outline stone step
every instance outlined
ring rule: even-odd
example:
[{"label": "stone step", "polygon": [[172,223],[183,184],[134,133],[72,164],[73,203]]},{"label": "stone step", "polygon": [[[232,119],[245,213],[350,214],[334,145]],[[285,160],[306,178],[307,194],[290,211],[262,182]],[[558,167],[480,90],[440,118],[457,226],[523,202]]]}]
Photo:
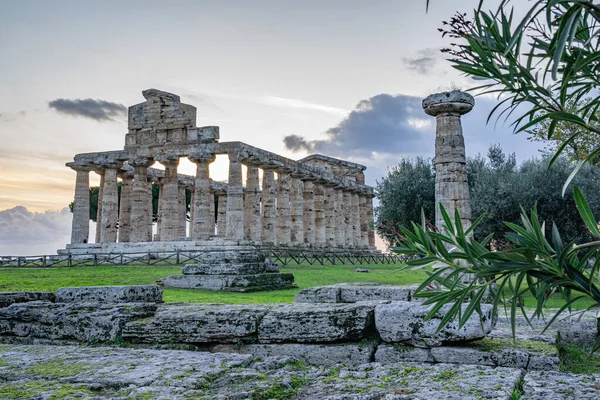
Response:
[{"label": "stone step", "polygon": [[410,286],[393,286],[381,285],[374,283],[345,283],[327,286],[307,288],[300,291],[295,297],[294,301],[297,303],[353,303],[363,301],[387,300],[392,301],[410,301],[412,291]]},{"label": "stone step", "polygon": [[161,280],[160,284],[169,287],[191,289],[213,290],[245,292],[268,290],[290,289],[296,287],[293,283],[294,279],[293,275],[289,273],[261,273],[263,274],[241,275],[172,275]]},{"label": "stone step", "polygon": [[268,272],[264,262],[253,262],[251,263],[237,263],[203,264],[186,264],[181,271],[183,275],[239,275],[258,274]]},{"label": "stone step", "polygon": [[0,295],[0,308],[5,307],[15,303],[23,303],[33,301],[45,301],[54,302],[56,299],[56,294],[51,292],[2,292]]},{"label": "stone step", "polygon": [[162,289],[157,285],[133,285],[131,286],[108,286],[86,287],[81,287],[59,288],[57,291],[56,302],[61,303],[79,303],[90,302],[115,303],[140,302],[147,302],[158,303],[162,302]]}]

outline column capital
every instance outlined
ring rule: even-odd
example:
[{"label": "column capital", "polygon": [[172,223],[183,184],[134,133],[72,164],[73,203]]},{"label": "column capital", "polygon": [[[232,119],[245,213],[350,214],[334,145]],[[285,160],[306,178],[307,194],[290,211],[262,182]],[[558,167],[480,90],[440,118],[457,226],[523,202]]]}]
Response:
[{"label": "column capital", "polygon": [[164,165],[176,163],[179,163],[179,155],[175,154],[161,154],[157,156],[156,155],[155,160]]},{"label": "column capital", "polygon": [[93,165],[87,164],[78,164],[74,162],[71,162],[66,164],[66,166],[67,166],[74,170],[78,172],[81,171],[91,171],[94,169]]},{"label": "column capital", "polygon": [[209,164],[215,161],[216,157],[216,155],[212,153],[208,152],[196,152],[188,154],[188,159],[193,162],[196,163],[207,163]]},{"label": "column capital", "polygon": [[128,164],[135,168],[136,167],[143,167],[147,168],[151,166],[154,162],[155,161],[151,158],[143,157],[139,157],[128,160]]},{"label": "column capital", "polygon": [[424,110],[428,115],[435,116],[446,114],[451,114],[462,115],[471,111],[474,105],[474,98],[470,94],[456,90],[455,91],[438,93],[430,95],[422,101],[422,106]]}]

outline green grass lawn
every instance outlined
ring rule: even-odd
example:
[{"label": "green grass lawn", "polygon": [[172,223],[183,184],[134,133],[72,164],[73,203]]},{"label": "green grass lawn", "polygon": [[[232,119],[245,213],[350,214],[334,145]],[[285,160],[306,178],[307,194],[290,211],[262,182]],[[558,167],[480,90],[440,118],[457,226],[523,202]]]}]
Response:
[{"label": "green grass lawn", "polygon": [[[164,288],[164,301],[169,302],[188,302],[236,304],[245,303],[268,303],[293,302],[294,296],[300,289],[346,282],[372,282],[398,285],[420,283],[426,276],[425,270],[414,271],[407,269],[402,269],[401,265],[294,265],[281,268],[281,271],[293,273],[298,289],[282,290],[266,292],[240,293]],[[54,291],[61,287],[119,285],[154,284],[158,279],[175,274],[180,274],[180,266],[99,266],[69,267],[25,268],[0,269],[0,292],[23,291]],[[546,303],[549,308],[558,308],[565,303],[555,296]],[[584,308],[592,303],[589,301],[579,301],[573,308]],[[534,300],[530,297],[525,297],[525,307],[534,307]],[[358,273],[353,271],[357,268],[368,268],[370,273]]]}]

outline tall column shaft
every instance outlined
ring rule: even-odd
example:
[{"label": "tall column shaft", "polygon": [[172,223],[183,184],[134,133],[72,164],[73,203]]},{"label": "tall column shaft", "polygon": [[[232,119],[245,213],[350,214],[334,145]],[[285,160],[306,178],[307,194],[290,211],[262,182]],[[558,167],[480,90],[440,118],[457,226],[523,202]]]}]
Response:
[{"label": "tall column shaft", "polygon": [[353,235],[352,240],[352,244],[355,248],[360,246],[361,233],[360,232],[360,214],[359,201],[359,197],[357,193],[351,193],[351,205],[352,209],[351,216],[352,229]]},{"label": "tall column shaft", "polygon": [[290,244],[291,239],[290,224],[290,176],[286,173],[278,170],[277,193],[277,244],[286,246]]},{"label": "tall column shaft", "polygon": [[72,168],[76,171],[76,176],[75,193],[73,207],[73,214],[71,238],[71,243],[73,244],[88,243],[89,235],[90,206],[89,183],[89,173],[90,169],[86,167],[77,167],[73,166]]},{"label": "tall column shaft", "polygon": [[324,186],[324,200],[325,222],[325,229],[326,243],[328,247],[332,248],[336,246],[335,225],[336,227],[335,214],[335,209],[334,188],[330,186]]},{"label": "tall column shaft", "polygon": [[291,178],[290,195],[290,219],[291,223],[290,238],[291,244],[295,246],[303,244],[304,240],[303,215],[303,184],[301,180],[297,178]]},{"label": "tall column shaft", "polygon": [[179,214],[178,235],[177,239],[187,238],[187,200],[186,189],[185,185],[180,183],[178,189],[178,206]]},{"label": "tall column shaft", "polygon": [[244,203],[244,219],[245,239],[253,242],[259,244],[261,240],[260,211],[260,197],[259,174],[258,167],[251,165],[247,165],[246,192]]},{"label": "tall column shaft", "polygon": [[262,193],[261,235],[263,244],[268,245],[274,245],[276,242],[276,219],[275,198],[274,175],[273,169],[263,169]]},{"label": "tall column shaft", "polygon": [[147,214],[148,214],[146,218],[147,222],[147,234],[149,241],[153,241],[153,230],[154,212],[153,189],[153,184],[152,179],[148,178],[147,183],[147,194],[146,201],[148,202],[147,209]]},{"label": "tall column shaft", "polygon": [[95,243],[101,243],[101,238],[102,216],[103,195],[104,183],[104,169],[100,170],[96,170],[96,173],[100,175],[100,181],[98,194],[97,201],[96,226],[95,239]]},{"label": "tall column shaft", "polygon": [[314,185],[312,181],[304,181],[303,190],[303,217],[304,239],[304,243],[310,245],[315,245],[315,223],[314,200]]},{"label": "tall column shaft", "polygon": [[152,194],[148,186],[147,169],[150,164],[149,160],[142,160],[138,161],[131,161],[128,163],[134,167],[134,177],[131,195],[131,223],[130,242],[146,242],[151,240],[148,230],[148,227],[151,222],[151,214],[152,210],[147,208],[151,205]]},{"label": "tall column shaft", "polygon": [[314,183],[314,199],[315,221],[315,245],[321,247],[325,246],[326,242],[325,213],[324,208],[324,189],[323,184],[318,183]]},{"label": "tall column shaft", "polygon": [[217,227],[217,235],[225,237],[226,233],[226,227],[227,205],[227,193],[218,193]]},{"label": "tall column shaft", "polygon": [[130,242],[131,222],[131,200],[132,184],[133,178],[123,173],[122,181],[119,211],[119,218],[118,241],[121,242]]},{"label": "tall column shaft", "polygon": [[367,198],[363,195],[359,195],[360,222],[360,246],[365,248],[369,246],[368,233],[367,210]]},{"label": "tall column shaft", "polygon": [[[196,173],[193,200],[191,208],[193,208],[191,226],[191,238],[198,240],[208,240],[211,234],[214,234],[213,226],[214,222],[214,198],[210,190],[210,178],[209,165],[215,160],[215,156],[211,154],[207,154],[203,156],[190,157],[191,160],[196,163]],[[211,206],[213,210],[211,214]]]},{"label": "tall column shaft", "polygon": [[343,194],[343,190],[341,188],[337,188],[334,190],[335,196],[335,210],[336,208],[335,221],[336,227],[335,231],[336,239],[336,243],[337,247],[341,247],[345,246],[345,231],[346,233],[345,224],[345,211]]},{"label": "tall column shaft", "polygon": [[216,196],[214,191],[210,190],[210,198],[209,213],[210,211],[209,235],[215,235],[216,219],[216,207],[215,200]]},{"label": "tall column shaft", "polygon": [[117,168],[106,168],[104,172],[103,192],[102,201],[101,228],[101,232],[100,243],[113,243],[117,241],[118,218],[118,199],[117,176]]},{"label": "tall column shaft", "polygon": [[343,206],[344,216],[345,246],[349,247],[353,246],[353,235],[354,235],[353,231],[352,222],[352,214],[351,193],[347,191],[343,191]]},{"label": "tall column shaft", "polygon": [[229,153],[229,174],[227,194],[226,238],[236,240],[243,240],[244,236],[244,218],[243,197],[242,174],[242,165],[239,159],[239,155],[234,153]]},{"label": "tall column shaft", "polygon": [[374,219],[374,215],[373,198],[368,196],[366,205],[367,211],[367,215],[368,243],[369,247],[375,248],[376,246],[375,240]]},{"label": "tall column shaft", "polygon": [[165,166],[164,177],[162,181],[162,188],[163,192],[160,196],[159,212],[160,230],[159,235],[161,241],[170,241],[177,240],[181,232],[180,226],[181,220],[181,210],[179,196],[180,195],[179,188],[177,169],[179,162],[179,158],[174,159],[163,159],[158,161]]}]

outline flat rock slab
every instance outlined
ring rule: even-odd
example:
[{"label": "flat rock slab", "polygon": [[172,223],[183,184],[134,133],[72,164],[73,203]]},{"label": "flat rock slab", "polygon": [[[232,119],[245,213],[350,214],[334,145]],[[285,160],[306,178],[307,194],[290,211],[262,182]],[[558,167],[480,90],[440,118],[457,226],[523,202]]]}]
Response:
[{"label": "flat rock slab", "polygon": [[228,345],[216,345],[211,348],[211,352],[230,352],[242,354],[251,354],[255,357],[262,359],[269,357],[284,356],[293,357],[306,364],[316,366],[323,366],[330,367],[338,365],[347,366],[356,366],[367,363],[372,362],[375,349],[375,344],[371,342],[356,344],[331,344],[327,345],[317,344],[304,344],[292,343],[270,344]]},{"label": "flat rock slab", "polygon": [[157,285],[133,285],[131,286],[109,286],[87,287],[59,288],[57,291],[56,302],[60,303],[91,302],[112,303],[145,302],[152,302],[157,303],[162,302],[162,289]]},{"label": "flat rock slab", "polygon": [[201,257],[201,264],[224,264],[231,263],[235,264],[240,263],[264,263],[266,259],[266,255],[260,251],[238,250],[233,250],[229,251],[217,251],[204,253]]},{"label": "flat rock slab", "polygon": [[295,297],[295,303],[354,303],[364,301],[407,301],[411,300],[411,288],[408,286],[392,286],[380,285],[372,283],[345,283],[328,286],[317,287],[302,289]]},{"label": "flat rock slab", "polygon": [[600,399],[600,374],[577,374],[559,373],[555,372],[551,373],[545,373],[541,371],[537,371],[526,374],[523,381],[523,389],[524,393],[523,400],[595,400]]},{"label": "flat rock slab", "polygon": [[[483,338],[493,329],[494,323],[491,305],[483,304],[481,307],[484,319],[480,320],[479,315],[474,313],[463,327],[459,328],[457,320],[447,324],[437,333],[437,329],[441,321],[452,305],[447,305],[442,308],[435,317],[426,321],[425,317],[429,311],[429,306],[425,306],[419,303],[409,302],[391,302],[391,303],[377,305],[375,309],[375,325],[382,339],[387,342],[400,342],[419,347],[436,347],[448,342],[464,342]],[[463,308],[468,307],[464,304]]]},{"label": "flat rock slab", "polygon": [[153,315],[156,309],[156,303],[128,303],[114,304],[92,303],[54,303],[37,301],[25,303],[17,303],[5,308],[0,308],[0,335],[10,337],[23,337],[28,339],[61,340],[74,340],[84,342],[111,342],[120,338],[122,330],[126,323],[139,318],[144,318]]},{"label": "flat rock slab", "polygon": [[223,400],[228,399],[266,399],[279,398],[305,400],[321,399],[332,400],[362,400],[385,399],[389,400],[476,399],[510,399],[510,393],[522,374],[519,369],[441,364],[398,363],[386,366],[370,363],[354,367],[329,368],[308,366],[290,357],[269,357],[259,360],[250,355],[163,350],[100,347],[54,346],[0,346],[0,373],[3,379],[0,383],[0,398],[81,399],[130,399],[135,398]]},{"label": "flat rock slab", "polygon": [[259,322],[270,309],[270,306],[254,305],[222,305],[200,304],[165,304],[160,307],[154,317],[136,321],[126,325],[123,331],[123,337],[126,341],[134,343],[156,343],[160,344],[169,343],[234,343],[245,340],[252,340],[256,341]]},{"label": "flat rock slab", "polygon": [[161,284],[167,287],[208,290],[245,292],[272,290],[277,290],[295,288],[293,275],[289,273],[262,273],[264,274],[242,275],[173,275],[161,280]]},{"label": "flat rock slab", "polygon": [[2,292],[0,295],[0,308],[8,306],[15,303],[21,303],[33,301],[45,301],[54,302],[56,299],[56,295],[51,292]]},{"label": "flat rock slab", "polygon": [[282,342],[308,342],[319,343],[358,340],[374,335],[374,310],[375,304],[305,304],[299,303],[287,305],[271,310],[262,320],[259,326],[258,335],[259,341],[263,343]]},{"label": "flat rock slab", "polygon": [[182,274],[187,275],[237,275],[258,274],[267,272],[264,263],[221,263],[219,264],[186,264],[181,270]]}]

